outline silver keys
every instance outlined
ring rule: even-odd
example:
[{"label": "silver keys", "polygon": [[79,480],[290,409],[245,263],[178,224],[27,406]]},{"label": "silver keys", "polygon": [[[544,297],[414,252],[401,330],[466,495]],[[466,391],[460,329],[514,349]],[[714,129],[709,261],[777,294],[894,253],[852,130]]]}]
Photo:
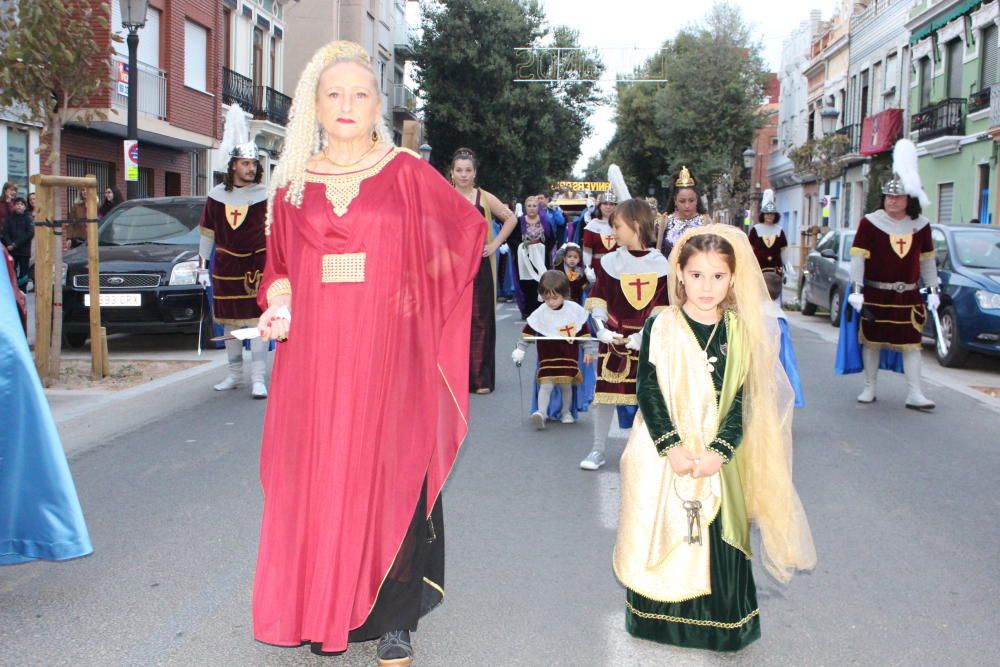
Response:
[{"label": "silver keys", "polygon": [[702,503],[696,500],[694,501],[685,500],[682,505],[686,512],[688,523],[688,535],[685,539],[689,545],[697,544],[702,545],[701,514]]}]

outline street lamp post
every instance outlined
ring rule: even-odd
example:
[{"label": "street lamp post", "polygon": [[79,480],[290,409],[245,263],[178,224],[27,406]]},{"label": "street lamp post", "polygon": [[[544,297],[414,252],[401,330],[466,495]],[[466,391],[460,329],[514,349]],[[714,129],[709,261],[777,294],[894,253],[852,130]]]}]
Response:
[{"label": "street lamp post", "polygon": [[419,150],[421,157],[425,161],[430,162],[431,152],[432,154],[432,147],[426,142],[420,145]]},{"label": "street lamp post", "polygon": [[[128,31],[126,42],[128,49],[128,97],[127,120],[127,141],[134,142],[138,140],[137,124],[138,104],[138,92],[137,87],[138,77],[137,51],[139,39],[137,31],[145,26],[148,7],[148,0],[119,0],[122,18],[122,24]],[[126,199],[131,200],[138,197],[138,180],[130,180],[126,179]]]},{"label": "street lamp post", "polygon": [[[831,105],[827,105],[820,111],[821,129],[824,137],[834,134],[837,120],[841,112]],[[826,227],[829,223],[829,216],[822,215],[825,208],[829,214],[830,200],[830,184],[828,180],[824,180],[823,185],[823,197],[826,201],[825,207],[821,201],[820,213],[820,217],[823,221],[823,226]]]},{"label": "street lamp post", "polygon": [[746,227],[746,218],[750,215],[752,186],[753,168],[755,164],[757,155],[752,147],[748,147],[742,154],[744,173],[744,179],[746,195],[742,224]]}]

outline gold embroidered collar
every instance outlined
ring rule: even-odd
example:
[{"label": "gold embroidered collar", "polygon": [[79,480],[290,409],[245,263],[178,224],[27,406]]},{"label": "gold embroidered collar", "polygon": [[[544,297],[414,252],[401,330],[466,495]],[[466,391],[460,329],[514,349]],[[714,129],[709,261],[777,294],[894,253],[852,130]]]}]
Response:
[{"label": "gold embroidered collar", "polygon": [[404,151],[397,147],[388,150],[384,156],[371,166],[364,169],[340,174],[333,174],[317,172],[307,170],[305,181],[322,184],[325,188],[326,197],[332,206],[336,215],[341,216],[346,214],[349,206],[353,200],[359,193],[361,182],[379,173],[391,160]]}]

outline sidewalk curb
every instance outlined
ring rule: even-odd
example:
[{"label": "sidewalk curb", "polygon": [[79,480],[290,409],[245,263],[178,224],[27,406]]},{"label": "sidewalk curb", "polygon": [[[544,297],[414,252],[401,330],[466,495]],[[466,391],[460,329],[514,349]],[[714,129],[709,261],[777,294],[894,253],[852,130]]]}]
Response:
[{"label": "sidewalk curb", "polygon": [[[115,392],[107,392],[105,397],[87,404],[62,410],[55,418],[56,425],[61,437],[64,450],[68,456],[79,455],[123,433],[135,430],[146,424],[203,401],[210,397],[212,390],[208,383],[197,382],[201,377],[217,371],[226,365],[227,360],[224,356],[186,370],[163,377],[135,387]],[[85,390],[64,391],[47,389],[47,393],[86,395],[96,393]],[[185,384],[189,385],[189,391],[182,390]]]},{"label": "sidewalk curb", "polygon": [[[955,391],[979,402],[985,407],[1000,414],[1000,399],[988,395],[971,387],[966,383],[956,379],[949,374],[953,371],[939,367],[936,363],[923,363],[923,377],[932,384]],[[839,330],[830,326],[826,318],[818,319],[814,322],[797,312],[786,312],[790,325],[813,334],[825,341],[836,345],[839,337]]]}]

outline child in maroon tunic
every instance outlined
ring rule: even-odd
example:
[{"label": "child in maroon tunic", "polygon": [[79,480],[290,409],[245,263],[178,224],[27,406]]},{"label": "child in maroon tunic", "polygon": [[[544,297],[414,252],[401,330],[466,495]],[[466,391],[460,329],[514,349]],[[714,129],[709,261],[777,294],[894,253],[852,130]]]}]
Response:
[{"label": "child in maroon tunic", "polygon": [[[570,283],[563,271],[551,270],[543,274],[539,282],[538,293],[544,302],[528,318],[521,338],[512,354],[513,363],[519,364],[523,361],[528,343],[536,342],[539,360],[536,379],[539,385],[538,396],[538,409],[530,416],[537,430],[544,429],[550,401],[554,389],[558,385],[561,391],[562,403],[561,422],[569,424],[575,421],[571,413],[571,402],[572,386],[581,385],[582,375],[579,365],[579,354],[580,340],[584,340],[584,364],[590,364],[594,348],[587,323],[589,315],[582,306],[570,299]],[[566,341],[554,340],[559,338],[571,339]]]},{"label": "child in maroon tunic", "polygon": [[594,443],[592,451],[579,465],[583,470],[596,470],[605,464],[605,450],[612,417],[618,406],[635,406],[638,359],[643,327],[647,319],[668,305],[667,277],[669,269],[667,260],[659,251],[652,248],[655,243],[653,211],[644,200],[630,199],[619,205],[612,217],[612,225],[618,249],[605,255],[596,270],[596,282],[586,302],[586,308],[594,319],[595,335],[601,343],[598,356],[597,384],[594,401]]}]

